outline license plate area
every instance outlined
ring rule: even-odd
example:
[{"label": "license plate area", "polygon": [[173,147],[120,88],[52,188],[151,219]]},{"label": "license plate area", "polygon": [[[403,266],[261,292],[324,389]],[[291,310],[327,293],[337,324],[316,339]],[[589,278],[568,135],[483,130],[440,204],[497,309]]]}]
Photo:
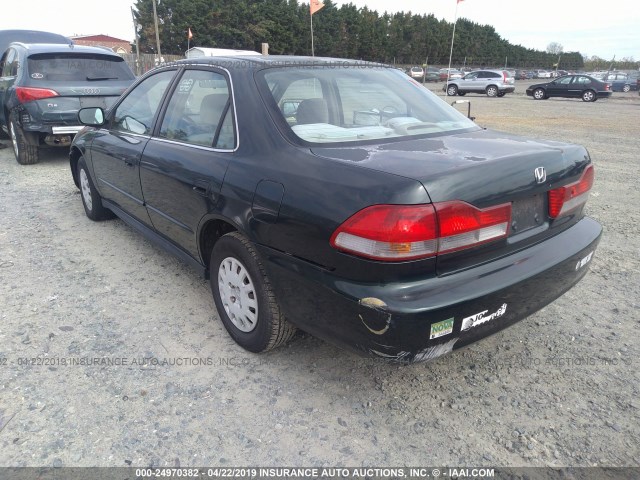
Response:
[{"label": "license plate area", "polygon": [[104,97],[93,97],[90,96],[86,97],[80,97],[80,107],[83,108],[99,107],[103,109],[107,109],[106,100]]},{"label": "license plate area", "polygon": [[510,232],[510,236],[518,235],[526,231],[543,225],[546,220],[546,195],[538,194],[531,197],[517,200],[512,203],[512,219]]}]

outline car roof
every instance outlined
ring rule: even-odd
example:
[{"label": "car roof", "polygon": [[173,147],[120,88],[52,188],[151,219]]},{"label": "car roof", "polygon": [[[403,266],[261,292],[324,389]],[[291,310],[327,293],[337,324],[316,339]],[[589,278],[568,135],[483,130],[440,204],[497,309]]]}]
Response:
[{"label": "car roof", "polygon": [[62,35],[50,32],[33,30],[10,29],[12,30],[0,30],[0,45],[5,45],[14,42],[27,42],[31,43],[42,42],[62,44],[73,44],[72,40]]},{"label": "car roof", "polygon": [[122,58],[114,52],[104,47],[95,46],[86,46],[70,44],[38,43],[30,43],[14,42],[9,45],[12,46],[19,46],[27,50],[29,55],[43,53],[73,53],[98,54]]},{"label": "car roof", "polygon": [[391,66],[373,62],[353,60],[348,60],[340,58],[322,57],[298,56],[283,56],[279,55],[275,56],[257,54],[259,55],[248,55],[205,57],[199,57],[179,60],[171,64],[214,65],[221,65],[227,68],[246,68],[247,64],[254,64],[255,66],[272,67],[315,66],[361,66],[365,65],[392,68]]}]

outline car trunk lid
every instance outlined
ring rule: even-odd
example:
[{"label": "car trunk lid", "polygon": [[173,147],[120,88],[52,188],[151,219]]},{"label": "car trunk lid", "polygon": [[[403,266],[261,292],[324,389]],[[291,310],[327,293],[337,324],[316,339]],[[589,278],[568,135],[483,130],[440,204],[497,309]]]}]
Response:
[{"label": "car trunk lid", "polygon": [[587,151],[581,146],[549,141],[536,140],[485,130],[472,132],[404,141],[379,145],[344,148],[312,148],[314,153],[321,156],[356,163],[363,167],[415,179],[421,182],[433,203],[462,201],[481,209],[511,202],[512,212],[508,238],[475,248],[438,257],[438,273],[446,273],[508,254],[556,233],[570,222],[576,223],[578,214],[569,219],[554,220],[548,217],[548,191],[578,179],[590,161]]}]

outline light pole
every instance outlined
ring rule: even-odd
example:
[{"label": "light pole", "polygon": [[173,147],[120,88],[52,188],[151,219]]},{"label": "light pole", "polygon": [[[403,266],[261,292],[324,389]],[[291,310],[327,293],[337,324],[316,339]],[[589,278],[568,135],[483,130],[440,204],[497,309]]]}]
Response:
[{"label": "light pole", "polygon": [[161,56],[160,41],[159,36],[158,21],[156,7],[156,0],[152,0],[155,30],[156,42],[158,57],[158,62],[161,62]]}]

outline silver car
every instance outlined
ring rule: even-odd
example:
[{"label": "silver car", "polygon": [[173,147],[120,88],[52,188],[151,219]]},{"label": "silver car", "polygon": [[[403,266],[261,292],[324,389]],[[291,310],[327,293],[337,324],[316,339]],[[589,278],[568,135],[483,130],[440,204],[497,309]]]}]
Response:
[{"label": "silver car", "polygon": [[453,79],[448,82],[444,88],[448,96],[453,96],[458,95],[462,96],[468,93],[484,93],[490,97],[500,97],[515,90],[515,79],[505,70],[476,70],[459,79]]}]

